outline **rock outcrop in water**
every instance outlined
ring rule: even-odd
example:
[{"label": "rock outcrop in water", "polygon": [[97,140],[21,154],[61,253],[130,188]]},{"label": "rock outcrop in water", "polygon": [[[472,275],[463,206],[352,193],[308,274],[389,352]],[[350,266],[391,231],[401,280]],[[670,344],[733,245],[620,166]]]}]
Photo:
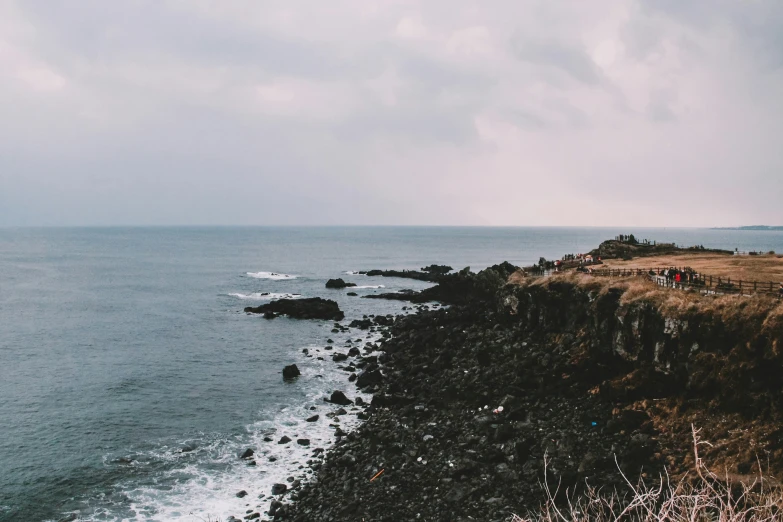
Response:
[{"label": "rock outcrop in water", "polygon": [[511,274],[517,271],[520,267],[504,262],[473,274],[468,267],[456,273],[437,276],[439,283],[435,286],[420,291],[416,291],[407,289],[394,293],[371,294],[361,298],[399,300],[420,303],[435,301],[452,304],[463,304],[478,300],[486,299],[492,296],[504,285]]},{"label": "rock outcrop in water", "polygon": [[[672,476],[684,476],[693,465],[691,423],[704,429],[703,437],[716,445],[704,448],[700,456],[719,470],[737,474],[758,473],[761,460],[773,470],[783,469],[783,430],[780,426],[783,398],[783,314],[770,311],[776,304],[761,298],[713,298],[678,309],[667,308],[651,297],[637,298],[637,288],[553,278],[546,284],[507,287],[499,277],[509,268],[499,265],[479,274],[459,273],[438,293],[455,303],[449,308],[397,318],[375,361],[366,363],[357,383],[375,394],[365,424],[341,440],[318,468],[317,480],[305,486],[274,520],[312,521],[507,520],[510,514],[536,508],[543,498],[540,485],[545,481],[560,494],[579,492],[586,484],[609,489],[625,485],[620,470],[634,480],[641,472],[655,478],[665,467]],[[545,455],[548,459],[548,474],[543,475]]]},{"label": "rock outcrop in water", "polygon": [[421,271],[433,274],[438,274],[443,275],[448,273],[453,270],[452,266],[431,264],[431,265],[421,268]]},{"label": "rock outcrop in water", "polygon": [[301,375],[300,371],[296,364],[291,364],[293,365],[288,365],[284,367],[282,372],[284,380],[292,380],[296,378]]},{"label": "rock outcrop in water", "polygon": [[404,278],[430,282],[438,282],[442,274],[436,272],[407,270],[385,270],[373,269],[375,270],[361,271],[357,273],[372,277],[378,276],[385,277],[391,277]]},{"label": "rock outcrop in water", "polygon": [[358,286],[354,283],[344,281],[341,277],[336,279],[330,279],[326,282],[325,287],[329,289],[340,289],[349,287],[353,287]]},{"label": "rock outcrop in water", "polygon": [[344,316],[337,303],[334,301],[317,297],[312,298],[294,299],[281,299],[270,302],[257,307],[247,307],[243,310],[248,313],[261,314],[268,318],[272,318],[278,314],[286,315],[293,318],[302,319],[311,319],[342,320]]}]

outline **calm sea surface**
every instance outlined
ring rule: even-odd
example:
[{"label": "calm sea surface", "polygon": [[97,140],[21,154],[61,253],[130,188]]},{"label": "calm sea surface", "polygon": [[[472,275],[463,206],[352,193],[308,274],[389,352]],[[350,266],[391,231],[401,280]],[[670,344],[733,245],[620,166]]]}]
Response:
[{"label": "calm sea surface", "polygon": [[[427,286],[416,281],[348,275],[348,271],[375,268],[417,268],[433,263],[478,269],[506,260],[519,265],[585,251],[620,233],[686,245],[783,252],[783,233],[693,229],[443,228],[348,227],[344,228],[142,228],[0,229],[0,521],[52,521],[76,511],[81,520],[133,520],[190,521],[244,514],[247,509],[267,508],[270,485],[294,475],[311,453],[303,448],[261,442],[265,435],[311,438],[313,447],[326,447],[333,439],[322,397],[333,389],[344,389],[353,397],[354,389],[333,362],[304,357],[303,347],[323,356],[328,337],[342,348],[347,339],[367,341],[367,332],[331,334],[332,323],[281,318],[269,321],[242,313],[241,309],[288,293],[337,299],[348,322],[365,314],[399,313],[405,304],[348,297],[345,290],[325,290],[325,280],[337,276],[357,283],[359,295]],[[282,383],[281,366],[296,362],[304,373],[295,383]],[[256,468],[241,462],[236,455],[249,446],[259,450]],[[323,415],[320,422],[304,423],[313,405]],[[250,494],[242,500],[235,495],[242,488]]]}]

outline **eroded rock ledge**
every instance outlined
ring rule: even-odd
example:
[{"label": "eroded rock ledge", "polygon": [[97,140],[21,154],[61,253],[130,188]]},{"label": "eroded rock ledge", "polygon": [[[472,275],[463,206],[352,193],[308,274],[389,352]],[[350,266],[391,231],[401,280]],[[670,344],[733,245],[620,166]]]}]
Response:
[{"label": "eroded rock ledge", "polygon": [[247,307],[243,310],[247,313],[262,314],[268,318],[273,318],[279,315],[286,315],[293,318],[302,319],[342,320],[345,316],[335,301],[317,297],[312,298],[292,299],[280,299],[255,307]]}]

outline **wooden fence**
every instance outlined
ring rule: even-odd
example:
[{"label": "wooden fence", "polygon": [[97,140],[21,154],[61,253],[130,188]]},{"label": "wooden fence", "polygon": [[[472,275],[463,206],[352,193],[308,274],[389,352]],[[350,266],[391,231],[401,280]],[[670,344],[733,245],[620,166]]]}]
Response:
[{"label": "wooden fence", "polygon": [[783,297],[779,282],[761,281],[748,281],[714,276],[700,273],[686,272],[678,282],[673,275],[664,275],[666,270],[673,271],[670,267],[665,268],[655,267],[643,269],[639,268],[635,269],[628,268],[622,269],[593,269],[588,273],[595,276],[614,277],[631,277],[635,276],[646,277],[661,286],[684,289],[689,288],[705,293],[767,294]]}]

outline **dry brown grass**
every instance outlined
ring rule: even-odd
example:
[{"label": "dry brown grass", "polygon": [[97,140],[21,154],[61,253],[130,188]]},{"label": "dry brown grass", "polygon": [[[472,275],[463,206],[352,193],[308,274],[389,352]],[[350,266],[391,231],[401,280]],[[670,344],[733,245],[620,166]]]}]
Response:
[{"label": "dry brown grass", "polygon": [[567,494],[567,502],[555,502],[559,491],[552,491],[545,477],[543,485],[545,499],[539,511],[523,516],[513,515],[510,522],[670,522],[766,522],[779,521],[783,515],[783,489],[773,481],[768,481],[761,475],[749,482],[736,483],[731,481],[729,476],[721,477],[709,471],[699,456],[699,447],[710,444],[699,440],[699,431],[692,427],[695,481],[670,482],[669,477],[663,476],[653,484],[641,480],[635,484],[626,478],[627,491],[624,495],[615,491],[609,494],[588,486],[586,493],[576,498]]},{"label": "dry brown grass", "polygon": [[625,306],[641,303],[654,306],[666,317],[676,317],[686,313],[712,314],[729,323],[752,321],[756,324],[763,324],[764,328],[780,328],[783,323],[783,301],[768,295],[741,295],[737,294],[715,295],[702,295],[696,291],[660,287],[645,277],[636,276],[620,277],[605,277],[593,276],[573,271],[569,271],[544,277],[525,277],[517,272],[509,278],[509,282],[522,286],[540,287],[547,288],[554,283],[570,283],[601,296],[614,289],[621,290],[620,303]]},{"label": "dry brown grass", "polygon": [[666,267],[690,267],[697,271],[714,277],[729,278],[733,280],[762,281],[783,282],[783,255],[771,255],[767,254],[754,256],[744,255],[740,256],[710,253],[684,253],[675,255],[667,255],[635,258],[628,261],[617,259],[604,260],[604,264],[598,268],[623,268],[628,269],[635,268]]}]

